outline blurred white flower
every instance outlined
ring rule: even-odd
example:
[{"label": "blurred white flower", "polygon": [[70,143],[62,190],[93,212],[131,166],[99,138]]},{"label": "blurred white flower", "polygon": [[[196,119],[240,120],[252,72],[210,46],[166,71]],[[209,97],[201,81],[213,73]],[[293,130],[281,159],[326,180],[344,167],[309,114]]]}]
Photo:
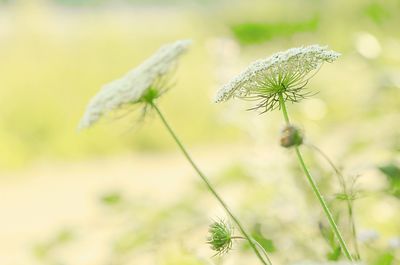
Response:
[{"label": "blurred white flower", "polygon": [[392,237],[394,238],[390,238],[388,242],[390,248],[395,249],[400,249],[400,237]]},{"label": "blurred white flower", "polygon": [[377,58],[380,54],[382,49],[380,44],[376,37],[371,34],[367,32],[360,32],[356,34],[355,41],[355,45],[358,52],[364,57],[369,59],[373,59]]},{"label": "blurred white flower", "polygon": [[[162,46],[159,50],[140,65],[126,74],[121,78],[113,81],[103,86],[101,90],[93,97],[89,103],[82,119],[77,129],[83,129],[91,126],[109,111],[117,109],[122,106],[128,104],[132,104],[145,101],[147,96],[154,98],[160,95],[163,89],[166,89],[163,78],[174,68],[179,58],[187,49],[192,42],[188,40],[182,40]],[[149,91],[152,95],[147,95]]]},{"label": "blurred white flower", "polygon": [[360,242],[365,243],[372,242],[378,239],[379,237],[379,233],[377,231],[373,230],[361,230],[358,234],[357,238]]},{"label": "blurred white flower", "polygon": [[219,90],[215,98],[215,102],[220,102],[225,101],[233,97],[259,101],[259,103],[252,109],[257,109],[261,108],[265,112],[272,110],[279,106],[279,94],[283,95],[285,100],[296,102],[310,94],[304,89],[310,79],[318,70],[324,62],[332,62],[338,58],[340,54],[325,47],[317,45],[312,45],[305,47],[293,48],[283,52],[279,52],[267,58],[256,61],[251,64],[245,70]]}]

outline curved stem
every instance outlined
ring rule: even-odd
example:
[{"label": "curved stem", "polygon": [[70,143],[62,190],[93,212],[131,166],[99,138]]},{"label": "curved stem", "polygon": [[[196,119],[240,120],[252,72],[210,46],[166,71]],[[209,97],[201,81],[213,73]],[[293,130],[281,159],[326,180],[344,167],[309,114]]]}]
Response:
[{"label": "curved stem", "polygon": [[[267,252],[266,251],[257,240],[253,239],[251,239],[262,251],[267,260],[270,265],[272,265],[271,259],[270,258]],[[242,239],[246,240],[246,238],[239,236],[232,236],[231,239]]]},{"label": "curved stem", "polygon": [[222,198],[216,191],[211,184],[206,176],[202,172],[195,163],[181,142],[168,123],[163,115],[160,110],[154,102],[150,102],[151,106],[154,108],[167,130],[170,134],[182,152],[185,157],[203,181],[207,187],[210,192],[211,192],[221,205],[236,224],[243,235],[249,243],[251,247],[254,251],[257,256],[264,265],[271,265],[266,262],[262,257],[256,246],[252,240],[253,240],[243,227],[239,220],[233,213],[229,208]]},{"label": "curved stem", "polygon": [[[303,159],[302,155],[298,146],[296,144],[295,149],[296,155],[299,162],[311,187],[321,206],[339,243],[343,252],[350,261],[353,261],[352,257],[344,240],[338,228],[330,210],[329,209],[325,200],[320,192],[318,187],[314,179],[311,175]],[[287,125],[291,124],[290,123],[288,114],[285,103],[282,93],[279,94],[280,105],[285,120]]]},{"label": "curved stem", "polygon": [[337,168],[333,162],[326,153],[316,146],[312,144],[306,144],[306,146],[308,146],[313,149],[318,153],[325,159],[335,172],[342,187],[343,191],[346,196],[346,202],[349,219],[351,230],[352,235],[353,239],[353,243],[355,251],[355,257],[358,261],[361,257],[359,250],[357,239],[357,232],[354,220],[354,215],[353,210],[352,199],[347,195],[349,195],[349,191],[344,177],[340,170]]}]

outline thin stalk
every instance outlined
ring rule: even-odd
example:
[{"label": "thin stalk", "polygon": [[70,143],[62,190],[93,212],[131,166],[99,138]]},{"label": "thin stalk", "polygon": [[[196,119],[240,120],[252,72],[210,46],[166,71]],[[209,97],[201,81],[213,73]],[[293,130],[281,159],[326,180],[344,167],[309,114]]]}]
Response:
[{"label": "thin stalk", "polygon": [[290,125],[290,123],[287,109],[286,108],[286,107],[283,97],[282,93],[279,94],[280,107],[281,107],[284,118],[287,125]]},{"label": "thin stalk", "polygon": [[[266,251],[257,240],[253,239],[251,239],[262,251],[267,260],[270,265],[272,265],[271,259],[270,258],[267,252]],[[232,236],[231,239],[242,239],[246,240],[246,238],[239,236]]]},{"label": "thin stalk", "polygon": [[357,238],[357,232],[354,220],[354,216],[353,209],[352,200],[349,196],[349,191],[344,177],[340,170],[337,168],[333,162],[326,153],[316,146],[312,144],[307,144],[307,147],[308,146],[316,151],[325,159],[335,172],[342,187],[343,191],[346,196],[346,203],[348,214],[351,230],[354,248],[356,253],[355,252],[355,256],[356,260],[360,260],[361,256],[359,250]]},{"label": "thin stalk", "polygon": [[[311,175],[303,159],[302,155],[298,146],[296,144],[295,149],[296,155],[299,162],[312,189],[319,202],[320,203],[325,214],[336,237],[340,245],[342,250],[346,256],[350,261],[353,261],[352,257],[344,240],[338,228],[330,210],[329,209],[325,200],[320,192],[318,187],[314,179]],[[280,105],[285,120],[287,125],[291,125],[290,124],[289,118],[284,99],[282,93],[279,94]]]},{"label": "thin stalk", "polygon": [[187,160],[200,177],[207,187],[208,189],[218,201],[232,219],[236,224],[243,235],[249,243],[252,248],[259,259],[264,265],[271,265],[271,263],[268,264],[262,257],[251,237],[246,231],[238,219],[229,208],[220,195],[216,191],[211,184],[208,179],[194,162],[193,160],[175,133],[172,129],[162,113],[155,103],[151,102],[151,106],[155,109],[163,124],[174,140],[180,149]]},{"label": "thin stalk", "polygon": [[307,167],[304,161],[298,146],[295,146],[295,149],[297,157],[306,176],[310,184],[313,191],[317,197],[322,207],[324,212],[327,217],[330,224],[341,247],[347,258],[351,261],[352,261],[352,257],[342,236],[327,205],[327,204],[324,199],[320,192],[318,187],[315,181],[309,172]]}]

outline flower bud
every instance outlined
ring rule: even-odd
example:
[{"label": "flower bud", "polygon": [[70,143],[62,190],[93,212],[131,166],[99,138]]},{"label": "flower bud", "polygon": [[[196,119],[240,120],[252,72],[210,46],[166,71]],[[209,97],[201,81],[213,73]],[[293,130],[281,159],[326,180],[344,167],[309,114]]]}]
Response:
[{"label": "flower bud", "polygon": [[289,147],[301,145],[303,142],[303,137],[300,131],[297,127],[291,125],[287,125],[282,131],[280,140],[280,144],[282,147],[289,148]]},{"label": "flower bud", "polygon": [[232,240],[233,228],[228,224],[221,220],[222,221],[213,222],[209,227],[209,231],[210,235],[208,239],[207,243],[210,244],[211,249],[217,252],[217,254],[223,254],[228,252],[232,247]]}]

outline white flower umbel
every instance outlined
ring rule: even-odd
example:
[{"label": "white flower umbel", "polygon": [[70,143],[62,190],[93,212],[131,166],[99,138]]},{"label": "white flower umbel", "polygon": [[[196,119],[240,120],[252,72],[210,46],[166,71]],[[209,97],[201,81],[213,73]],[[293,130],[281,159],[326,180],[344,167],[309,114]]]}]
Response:
[{"label": "white flower umbel", "polygon": [[126,75],[103,86],[102,88],[90,101],[78,128],[83,129],[89,127],[99,120],[102,116],[112,110],[117,109],[127,104],[132,104],[140,102],[146,102],[147,100],[156,98],[166,89],[163,78],[174,68],[179,58],[187,49],[191,42],[190,40],[181,40],[163,46],[154,54],[140,65],[126,74]]},{"label": "white flower umbel", "polygon": [[285,100],[296,102],[311,94],[304,89],[309,79],[317,72],[324,62],[333,62],[341,55],[337,52],[330,50],[326,47],[317,45],[312,45],[305,47],[293,48],[283,52],[279,52],[265,59],[258,60],[249,65],[245,70],[219,90],[215,98],[215,102],[222,102],[234,97],[259,101],[257,105],[251,109],[261,109],[263,113],[274,109],[279,106],[279,94],[283,95]]}]

